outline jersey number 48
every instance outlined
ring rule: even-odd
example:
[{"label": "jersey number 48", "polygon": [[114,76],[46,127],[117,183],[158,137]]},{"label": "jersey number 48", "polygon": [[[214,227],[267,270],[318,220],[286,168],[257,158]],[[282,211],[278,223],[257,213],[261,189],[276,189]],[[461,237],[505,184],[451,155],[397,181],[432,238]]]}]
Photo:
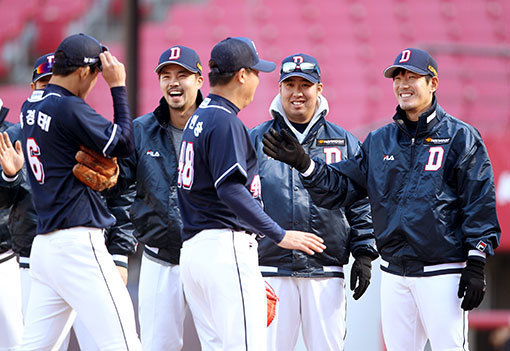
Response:
[{"label": "jersey number 48", "polygon": [[193,166],[194,155],[193,142],[182,141],[179,159],[178,174],[178,187],[181,187],[185,189],[191,189],[193,182],[193,177],[194,173]]}]

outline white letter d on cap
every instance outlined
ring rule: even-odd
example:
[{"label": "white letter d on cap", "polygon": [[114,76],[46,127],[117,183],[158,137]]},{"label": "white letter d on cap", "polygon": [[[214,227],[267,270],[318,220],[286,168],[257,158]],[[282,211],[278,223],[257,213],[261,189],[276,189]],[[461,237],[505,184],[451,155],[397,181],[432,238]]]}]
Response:
[{"label": "white letter d on cap", "polygon": [[181,49],[178,47],[174,47],[170,49],[170,55],[169,59],[172,60],[178,59],[180,57]]},{"label": "white letter d on cap", "polygon": [[406,50],[402,51],[402,56],[399,62],[399,63],[406,62],[410,59],[411,53],[411,51],[409,50]]}]

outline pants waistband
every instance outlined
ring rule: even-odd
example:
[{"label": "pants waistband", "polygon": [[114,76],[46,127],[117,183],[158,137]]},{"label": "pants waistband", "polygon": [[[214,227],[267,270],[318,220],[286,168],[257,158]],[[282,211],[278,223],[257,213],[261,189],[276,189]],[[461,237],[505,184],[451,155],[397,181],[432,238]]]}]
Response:
[{"label": "pants waistband", "polygon": [[426,265],[422,263],[415,261],[406,261],[401,264],[391,263],[382,259],[381,260],[381,270],[386,272],[404,276],[431,276],[445,274],[450,274],[461,273],[463,268],[466,266],[466,262],[456,262],[446,263],[431,265]]},{"label": "pants waistband", "polygon": [[169,249],[163,248],[152,247],[145,245],[144,248],[144,254],[149,257],[154,259],[157,261],[162,261],[169,264],[173,264],[175,265],[179,264],[178,259],[179,261],[179,252],[173,252]]},{"label": "pants waistband", "polygon": [[280,267],[269,266],[265,266],[261,265],[259,268],[261,272],[264,277],[276,276],[283,277],[309,278],[332,277],[337,277],[344,278],[344,271],[343,267],[339,266],[328,266],[313,268],[313,270],[305,272],[301,271],[294,271]]},{"label": "pants waistband", "polygon": [[18,261],[19,263],[20,268],[30,268],[30,257],[20,256]]},{"label": "pants waistband", "polygon": [[59,233],[70,233],[87,231],[94,232],[104,232],[104,228],[88,227],[82,226],[79,226],[75,227],[61,229],[57,229],[53,231],[48,233],[43,233],[39,235],[51,235]]},{"label": "pants waistband", "polygon": [[249,236],[256,240],[257,235],[255,234],[244,231],[235,231],[232,229],[224,228],[226,229],[206,229],[199,232],[189,239],[183,242],[183,247],[191,245],[196,242],[203,240],[214,239],[219,238],[223,236],[235,234],[240,234]]}]

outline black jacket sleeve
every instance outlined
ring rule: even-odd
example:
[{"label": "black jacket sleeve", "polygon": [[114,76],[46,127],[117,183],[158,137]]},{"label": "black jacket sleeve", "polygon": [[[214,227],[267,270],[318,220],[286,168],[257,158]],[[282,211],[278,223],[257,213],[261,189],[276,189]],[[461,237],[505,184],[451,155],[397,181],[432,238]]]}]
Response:
[{"label": "black jacket sleeve", "polygon": [[468,250],[475,250],[481,241],[487,247],[483,250],[489,255],[494,255],[494,249],[498,247],[501,230],[497,221],[495,190],[494,177],[490,160],[485,146],[480,138],[474,144],[467,154],[463,157],[456,168],[456,172],[458,184],[458,192],[461,203],[460,204],[463,213],[462,230],[464,234],[464,242]]},{"label": "black jacket sleeve", "polygon": [[123,266],[128,260],[117,256],[128,256],[134,254],[136,250],[137,242],[134,233],[134,229],[129,217],[129,209],[133,201],[135,192],[133,187],[127,192],[114,198],[106,198],[106,200],[108,207],[117,220],[116,224],[106,230],[106,245],[110,254],[114,256],[115,264]]}]

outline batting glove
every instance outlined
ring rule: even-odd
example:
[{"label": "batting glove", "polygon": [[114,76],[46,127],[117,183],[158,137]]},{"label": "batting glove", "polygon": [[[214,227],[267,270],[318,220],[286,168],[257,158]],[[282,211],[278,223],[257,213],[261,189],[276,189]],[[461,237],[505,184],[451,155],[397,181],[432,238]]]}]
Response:
[{"label": "batting glove", "polygon": [[485,262],[483,258],[472,257],[468,258],[466,267],[463,269],[460,280],[458,292],[458,297],[460,298],[464,297],[461,306],[463,310],[471,310],[479,306],[483,299],[485,292],[486,286],[484,270]]},{"label": "batting glove", "polygon": [[309,167],[311,163],[310,157],[305,152],[303,148],[297,139],[290,135],[288,131],[284,130],[279,134],[275,129],[271,128],[268,132],[264,133],[263,144],[264,145],[263,150],[267,155],[275,159],[283,162],[293,167],[301,173],[305,172]]},{"label": "batting glove", "polygon": [[368,287],[370,283],[371,275],[371,258],[367,256],[358,256],[355,260],[352,266],[350,278],[350,287],[351,291],[354,291],[353,297],[356,301],[364,294]]}]

